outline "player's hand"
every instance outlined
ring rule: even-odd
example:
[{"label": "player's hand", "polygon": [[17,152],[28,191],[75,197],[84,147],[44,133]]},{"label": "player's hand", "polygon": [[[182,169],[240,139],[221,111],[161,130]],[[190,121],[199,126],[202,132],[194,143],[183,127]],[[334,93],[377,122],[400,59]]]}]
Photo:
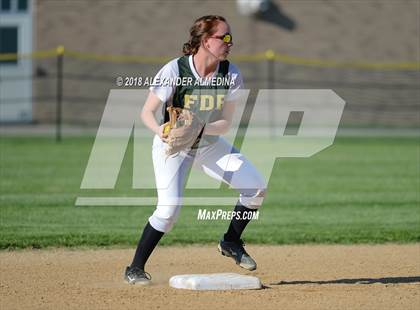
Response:
[{"label": "player's hand", "polygon": [[164,130],[165,124],[161,124],[163,125],[159,126],[158,135],[160,139],[164,142],[167,142],[167,138],[163,136],[163,132]]}]

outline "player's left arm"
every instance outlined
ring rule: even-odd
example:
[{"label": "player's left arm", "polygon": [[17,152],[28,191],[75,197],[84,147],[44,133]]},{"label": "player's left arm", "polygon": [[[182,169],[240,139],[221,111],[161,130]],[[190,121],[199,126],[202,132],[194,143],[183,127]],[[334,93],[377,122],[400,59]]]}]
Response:
[{"label": "player's left arm", "polygon": [[204,134],[209,135],[222,135],[227,133],[231,125],[235,109],[236,104],[240,101],[240,99],[243,94],[241,91],[244,87],[243,80],[242,76],[239,70],[235,65],[231,63],[229,69],[229,74],[233,80],[233,85],[229,89],[225,97],[224,103],[222,109],[222,114],[219,120],[206,124]]},{"label": "player's left arm", "polygon": [[223,106],[221,118],[220,119],[210,123],[205,124],[204,134],[207,135],[222,135],[228,132],[229,129],[231,125],[233,116],[235,109],[235,103],[233,102],[225,102]]}]

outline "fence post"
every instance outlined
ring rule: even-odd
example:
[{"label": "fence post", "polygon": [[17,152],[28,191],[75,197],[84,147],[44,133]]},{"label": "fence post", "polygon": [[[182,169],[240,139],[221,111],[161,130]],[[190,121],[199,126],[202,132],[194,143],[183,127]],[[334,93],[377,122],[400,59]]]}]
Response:
[{"label": "fence post", "polygon": [[[275,63],[274,58],[275,60],[275,52],[270,49],[265,52],[265,56],[267,60],[267,89],[274,89],[275,83],[275,66],[274,68]],[[276,118],[275,103],[272,97],[272,95],[269,95],[268,105],[269,105],[268,109],[269,115],[270,137],[272,139],[274,139],[276,132],[275,133],[276,126],[275,122]]]},{"label": "fence post", "polygon": [[61,129],[62,117],[62,107],[63,85],[63,66],[64,50],[64,46],[61,45],[56,48],[57,58],[57,70],[56,83],[57,81],[56,88],[56,142],[60,142],[62,137]]}]

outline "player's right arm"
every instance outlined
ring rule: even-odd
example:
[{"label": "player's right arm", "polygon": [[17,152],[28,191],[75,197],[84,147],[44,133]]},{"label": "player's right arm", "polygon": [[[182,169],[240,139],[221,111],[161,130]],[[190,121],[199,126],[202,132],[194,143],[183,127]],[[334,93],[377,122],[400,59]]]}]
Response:
[{"label": "player's right arm", "polygon": [[160,107],[162,103],[162,102],[158,96],[152,91],[150,91],[145,103],[141,112],[141,118],[143,122],[150,130],[156,134],[162,139],[163,129],[163,125],[159,126],[158,122],[157,122],[155,117],[155,113]]},{"label": "player's right arm", "polygon": [[[144,124],[153,132],[158,135],[161,139],[165,141],[166,140],[162,137],[164,125],[159,125],[155,117],[155,112],[160,108],[163,103],[168,101],[171,97],[174,91],[174,85],[160,85],[159,83],[155,83],[158,85],[151,86],[149,94],[141,113],[141,118]],[[159,81],[176,77],[179,75],[178,71],[177,58],[168,63],[159,70],[155,77],[154,81]]]}]

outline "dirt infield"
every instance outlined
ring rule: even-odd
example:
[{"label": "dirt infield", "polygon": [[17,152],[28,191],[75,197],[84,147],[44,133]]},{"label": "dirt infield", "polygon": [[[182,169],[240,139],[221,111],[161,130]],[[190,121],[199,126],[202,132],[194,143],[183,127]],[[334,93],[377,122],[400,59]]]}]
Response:
[{"label": "dirt infield", "polygon": [[[153,276],[153,285],[146,287],[128,285],[123,282],[122,273],[126,264],[130,262],[134,249],[74,250],[63,249],[43,250],[6,251],[0,252],[1,272],[1,309],[127,309],[248,309],[419,309],[420,301],[420,244],[410,245],[316,246],[259,246],[249,245],[247,249],[257,261],[258,269],[254,272],[248,272],[238,267],[229,259],[220,255],[215,246],[159,247],[149,261],[147,270]],[[193,291],[173,289],[168,284],[169,277],[177,274],[194,273],[213,273],[218,272],[234,272],[258,276],[267,288],[261,290],[227,291]]]}]

